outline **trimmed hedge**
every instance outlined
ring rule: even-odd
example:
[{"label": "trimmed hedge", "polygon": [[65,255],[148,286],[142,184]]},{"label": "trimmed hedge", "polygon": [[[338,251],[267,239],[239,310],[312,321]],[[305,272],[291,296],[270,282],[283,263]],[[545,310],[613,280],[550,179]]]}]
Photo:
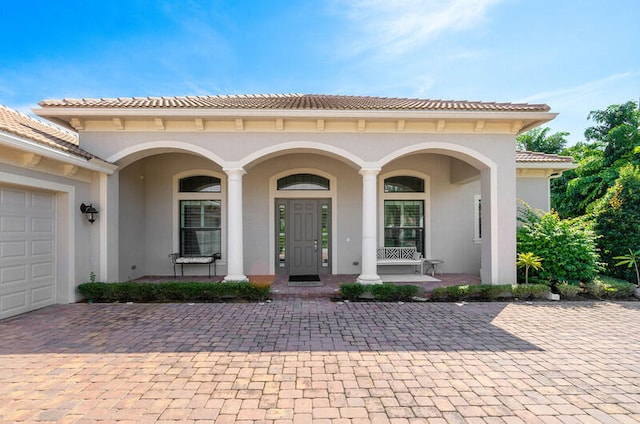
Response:
[{"label": "trimmed hedge", "polygon": [[340,285],[340,294],[343,299],[351,301],[357,301],[369,295],[375,300],[384,302],[405,301],[412,301],[420,292],[420,287],[412,285],[398,285],[386,283],[371,285],[365,285],[358,283],[346,283]]},{"label": "trimmed hedge", "polygon": [[443,301],[447,302],[462,301],[494,301],[499,299],[516,298],[523,300],[545,298],[550,289],[546,284],[517,284],[499,285],[481,284],[479,285],[460,285],[445,287],[440,287],[433,290],[430,297],[434,301]]},{"label": "trimmed hedge", "polygon": [[264,284],[241,282],[212,283],[194,282],[137,283],[131,282],[104,283],[96,282],[81,283],[77,288],[79,293],[90,302],[102,303],[119,302],[220,302],[233,300],[260,301],[268,299],[270,291],[270,285]]}]

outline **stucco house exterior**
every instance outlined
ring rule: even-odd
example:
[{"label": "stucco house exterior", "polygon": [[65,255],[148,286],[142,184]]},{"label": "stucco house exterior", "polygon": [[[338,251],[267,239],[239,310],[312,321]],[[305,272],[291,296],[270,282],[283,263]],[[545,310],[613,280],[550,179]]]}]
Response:
[{"label": "stucco house exterior", "polygon": [[[446,272],[478,274],[484,283],[508,283],[516,280],[516,199],[521,198],[536,208],[549,209],[549,179],[573,167],[571,158],[515,150],[515,136],[555,118],[547,105],[345,96],[292,94],[43,100],[34,113],[67,129],[59,128],[4,108],[0,109],[0,216],[3,221],[0,266],[0,318],[48,303],[75,302],[75,287],[93,272],[100,281],[123,281],[147,275],[173,275],[173,267],[166,255],[174,251],[186,256],[220,253],[215,270],[228,281],[246,280],[248,275],[279,274],[357,274],[361,283],[380,283],[376,252],[378,246],[413,246],[423,257],[444,259]],[[89,223],[78,209],[83,202],[99,211],[95,223]],[[207,275],[207,265],[188,267],[190,274]],[[40,232],[49,232],[48,241],[39,243]]]}]

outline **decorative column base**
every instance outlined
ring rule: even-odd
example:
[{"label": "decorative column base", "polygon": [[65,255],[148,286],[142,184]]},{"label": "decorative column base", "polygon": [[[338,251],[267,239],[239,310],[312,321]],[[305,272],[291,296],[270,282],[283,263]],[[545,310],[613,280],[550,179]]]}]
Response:
[{"label": "decorative column base", "polygon": [[365,285],[382,284],[383,282],[381,278],[377,275],[365,275],[363,274],[359,276],[355,282]]},{"label": "decorative column base", "polygon": [[222,282],[224,283],[229,282],[249,282],[249,278],[244,275],[240,274],[241,275],[229,275],[225,276]]}]

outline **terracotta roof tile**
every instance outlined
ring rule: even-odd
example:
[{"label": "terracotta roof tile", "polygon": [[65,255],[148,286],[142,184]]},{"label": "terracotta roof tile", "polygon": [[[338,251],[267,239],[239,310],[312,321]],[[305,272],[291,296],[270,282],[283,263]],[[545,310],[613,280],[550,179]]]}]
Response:
[{"label": "terracotta roof tile", "polygon": [[551,109],[545,104],[522,104],[469,101],[439,100],[412,98],[399,98],[354,96],[303,94],[265,94],[261,95],[227,95],[205,96],[151,97],[59,99],[44,100],[39,103],[40,107],[54,108],[178,108],[235,109],[332,110],[349,110],[430,111],[479,111],[518,112],[547,112]]},{"label": "terracotta roof tile", "polygon": [[78,146],[78,135],[74,133],[36,119],[30,117],[0,104],[0,131],[2,131],[28,139],[49,147],[87,159],[97,158]]},{"label": "terracotta roof tile", "polygon": [[536,163],[573,163],[574,159],[569,156],[562,156],[553,154],[549,154],[537,152],[523,151],[516,151],[516,162],[521,163],[525,162]]}]

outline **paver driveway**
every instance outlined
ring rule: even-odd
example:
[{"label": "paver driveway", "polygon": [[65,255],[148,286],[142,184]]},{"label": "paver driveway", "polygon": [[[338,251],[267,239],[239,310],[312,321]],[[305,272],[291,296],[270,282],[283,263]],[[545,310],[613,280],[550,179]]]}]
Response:
[{"label": "paver driveway", "polygon": [[284,300],[266,304],[108,304],[55,306],[0,322],[0,421],[5,422],[155,422],[356,423],[471,422],[640,422],[640,302],[421,304],[345,304],[319,300]]}]

